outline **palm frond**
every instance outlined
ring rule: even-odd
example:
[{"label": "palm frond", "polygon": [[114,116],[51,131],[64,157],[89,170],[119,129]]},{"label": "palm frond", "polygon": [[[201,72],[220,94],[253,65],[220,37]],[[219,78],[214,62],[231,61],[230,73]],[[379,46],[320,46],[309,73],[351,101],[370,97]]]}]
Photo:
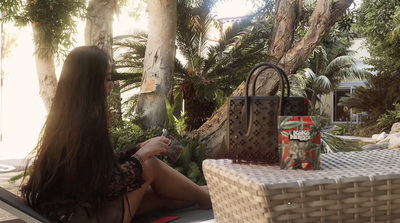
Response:
[{"label": "palm frond", "polygon": [[338,70],[336,73],[337,76],[349,79],[364,80],[370,76],[371,75],[372,75],[371,73],[365,70],[361,69],[358,68],[354,66],[355,67],[350,67]]},{"label": "palm frond", "polygon": [[358,142],[356,141],[346,140],[339,137],[326,132],[321,131],[321,142],[323,146],[323,151],[326,153],[341,152],[360,151],[362,150],[361,146],[363,146]]},{"label": "palm frond", "polygon": [[323,73],[330,73],[331,71],[335,71],[340,69],[343,68],[354,66],[357,66],[353,57],[348,55],[343,55],[345,56],[340,56],[335,58],[328,64],[327,65],[325,69],[324,68],[325,72]]},{"label": "palm frond", "polygon": [[308,68],[306,68],[302,70],[301,69],[300,74],[302,74],[306,79],[307,80],[314,82],[314,81],[317,77],[317,76],[312,69]]},{"label": "palm frond", "polygon": [[331,80],[327,77],[323,75],[319,75],[315,80],[314,84],[315,84],[314,88],[318,88],[322,89],[321,92],[325,92],[324,91],[328,92],[332,91],[334,86],[332,84]]}]

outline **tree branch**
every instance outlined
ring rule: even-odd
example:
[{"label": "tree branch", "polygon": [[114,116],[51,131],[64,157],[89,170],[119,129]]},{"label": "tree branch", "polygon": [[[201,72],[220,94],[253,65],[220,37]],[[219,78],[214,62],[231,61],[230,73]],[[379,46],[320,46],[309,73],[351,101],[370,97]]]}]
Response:
[{"label": "tree branch", "polygon": [[292,44],[294,37],[296,22],[299,15],[297,14],[298,4],[300,4],[299,0],[291,1],[283,0],[285,1],[277,1],[277,7],[275,16],[274,25],[271,41],[268,54],[277,61],[270,61],[276,64],[280,59],[290,48]]},{"label": "tree branch", "polygon": [[324,1],[318,1],[313,13],[310,19],[310,26],[305,36],[290,49],[282,58],[278,64],[289,74],[294,73],[298,68],[310,55],[315,48],[323,39],[329,32],[330,27],[340,18],[348,7],[352,4],[354,0],[339,0],[335,1],[331,0]]}]

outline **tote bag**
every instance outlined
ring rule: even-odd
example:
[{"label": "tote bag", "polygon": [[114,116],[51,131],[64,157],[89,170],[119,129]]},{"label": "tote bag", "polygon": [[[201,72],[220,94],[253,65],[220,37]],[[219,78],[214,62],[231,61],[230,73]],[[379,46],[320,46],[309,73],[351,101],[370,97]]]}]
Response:
[{"label": "tote bag", "polygon": [[[306,98],[302,97],[290,97],[290,89],[289,82],[285,73],[281,68],[269,62],[265,62],[257,65],[252,69],[246,80],[246,89],[245,96],[232,96],[228,99],[227,130],[226,142],[228,150],[226,158],[231,159],[235,162],[256,162],[272,164],[279,164],[277,116],[292,115],[300,116],[307,115],[308,102]],[[267,69],[273,69],[280,78],[280,85],[282,94],[279,96],[255,96],[255,90],[256,82],[260,74]],[[252,96],[249,96],[249,90],[250,80],[254,76]],[[285,87],[287,95],[284,97]]]}]

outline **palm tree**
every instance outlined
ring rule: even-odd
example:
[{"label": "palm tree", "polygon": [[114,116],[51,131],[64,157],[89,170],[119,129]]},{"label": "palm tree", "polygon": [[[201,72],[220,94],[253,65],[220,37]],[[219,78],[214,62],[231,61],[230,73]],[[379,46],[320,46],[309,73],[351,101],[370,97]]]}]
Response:
[{"label": "palm tree", "polygon": [[[265,27],[265,23],[259,23],[254,20],[256,15],[249,16],[234,24],[226,30],[219,41],[210,41],[209,35],[213,26],[219,23],[211,15],[211,9],[216,0],[198,1],[178,1],[177,50],[183,57],[175,60],[174,75],[174,85],[175,95],[182,95],[185,100],[186,124],[188,131],[198,128],[216,110],[215,96],[217,91],[220,97],[227,97],[246,77],[254,64],[266,59],[265,48],[270,27]],[[114,38],[114,58],[115,70],[114,79],[122,82],[121,86],[122,92],[140,86],[147,35],[141,31],[132,35],[122,36]],[[130,102],[136,101],[132,98],[125,101]]]},{"label": "palm tree", "polygon": [[340,104],[359,111],[366,111],[371,119],[373,125],[376,125],[376,120],[384,114],[390,111],[395,110],[395,104],[400,102],[400,96],[398,93],[400,89],[399,85],[400,77],[397,72],[393,73],[387,72],[381,72],[377,75],[372,75],[368,77],[365,83],[365,86],[360,86],[355,89],[352,94],[348,94],[347,96],[340,99]]},{"label": "palm tree", "polygon": [[[311,57],[309,58],[295,77],[299,78],[304,84],[304,94],[310,100],[311,115],[320,115],[320,110],[316,108],[317,104],[321,102],[321,96],[328,94],[337,89],[342,81],[348,79],[359,79],[364,80],[370,76],[370,73],[357,67],[353,56],[354,52],[347,49],[352,45],[348,38],[331,38],[325,41],[314,49]],[[342,151],[361,150],[360,145],[351,141],[344,140],[327,132],[321,132],[321,140],[324,152],[335,152]]]},{"label": "palm tree", "polygon": [[215,98],[215,92],[222,92],[222,96],[227,97],[245,78],[248,72],[254,64],[266,59],[265,50],[267,33],[271,29],[267,29],[260,23],[255,22],[254,15],[242,19],[241,21],[234,23],[232,27],[226,30],[220,40],[213,44],[208,37],[211,31],[212,25],[217,23],[210,13],[212,7],[217,1],[213,0],[197,1],[195,5],[190,1],[183,1],[178,1],[178,16],[177,41],[178,49],[182,54],[185,62],[176,60],[175,69],[175,85],[181,93],[185,102],[186,130],[190,131],[198,128],[209,118],[216,109]]},{"label": "palm tree", "polygon": [[[146,48],[147,38],[147,33],[139,30],[130,35],[117,36],[113,38],[113,52],[114,58],[113,69],[114,70],[113,77],[113,81],[119,81],[119,83],[117,91],[124,93],[131,91],[140,86],[143,70],[143,65],[145,52]],[[133,114],[135,105],[137,100],[137,95],[132,94],[123,102],[122,106],[124,106],[129,109],[126,111],[126,115],[130,115]]]},{"label": "palm tree", "polygon": [[316,108],[317,103],[321,102],[321,96],[328,94],[335,90],[344,79],[365,79],[370,73],[357,67],[353,56],[354,52],[347,50],[345,50],[330,59],[324,46],[320,45],[315,48],[309,63],[309,67],[300,70],[300,75],[304,78],[305,84],[305,93],[309,99],[311,108]]}]

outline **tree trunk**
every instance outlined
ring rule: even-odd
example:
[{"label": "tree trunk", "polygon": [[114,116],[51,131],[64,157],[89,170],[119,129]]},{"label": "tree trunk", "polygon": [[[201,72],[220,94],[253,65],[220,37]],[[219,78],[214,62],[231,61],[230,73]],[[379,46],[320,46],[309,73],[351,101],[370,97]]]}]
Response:
[{"label": "tree trunk", "polygon": [[[40,96],[43,100],[46,111],[49,112],[56,90],[57,84],[57,79],[55,69],[54,59],[54,55],[39,55],[35,52],[35,57],[36,67],[39,83],[40,90],[39,92]],[[32,22],[32,28],[34,33],[37,32],[36,28],[37,24]],[[35,40],[35,45],[39,45],[38,44]]]},{"label": "tree trunk", "polygon": [[[117,10],[117,0],[90,0],[87,10],[88,17],[86,22],[85,33],[85,45],[95,45],[106,52],[112,60],[113,57],[112,44],[113,33],[112,30],[113,18],[114,14]],[[122,109],[121,98],[120,85],[119,81],[114,81],[115,86],[113,89],[112,93],[109,97],[109,106],[112,116],[112,122],[118,124],[122,123]]]},{"label": "tree trunk", "polygon": [[111,49],[112,41],[112,31],[113,15],[117,8],[117,0],[90,0],[87,10],[87,18],[85,30],[85,45],[95,45],[102,49],[112,58],[112,47]]},{"label": "tree trunk", "polygon": [[[308,58],[314,49],[323,39],[328,33],[330,28],[353,2],[353,0],[330,0],[318,1],[309,22],[309,28],[306,34],[300,41],[293,43],[294,37],[294,31],[296,27],[300,13],[301,4],[301,0],[278,0],[274,24],[269,51],[271,62],[278,64],[287,74],[291,74],[297,71],[298,67]],[[209,158],[222,158],[220,150],[226,133],[227,102],[221,108],[217,110],[209,120],[200,128],[190,133],[191,138],[199,134],[201,142],[205,144],[207,149],[206,154]],[[279,76],[267,72],[267,75],[261,75],[256,86],[258,94],[263,93],[266,95],[274,95],[278,89]],[[245,83],[243,82],[232,94],[232,96],[244,95]]]},{"label": "tree trunk", "polygon": [[172,89],[173,74],[175,53],[176,26],[177,24],[177,0],[149,0],[147,7],[149,15],[149,31],[144,61],[144,69],[139,97],[136,112],[144,118],[143,128],[147,129],[153,126],[164,126],[166,118],[166,109],[164,97],[167,97]]}]

